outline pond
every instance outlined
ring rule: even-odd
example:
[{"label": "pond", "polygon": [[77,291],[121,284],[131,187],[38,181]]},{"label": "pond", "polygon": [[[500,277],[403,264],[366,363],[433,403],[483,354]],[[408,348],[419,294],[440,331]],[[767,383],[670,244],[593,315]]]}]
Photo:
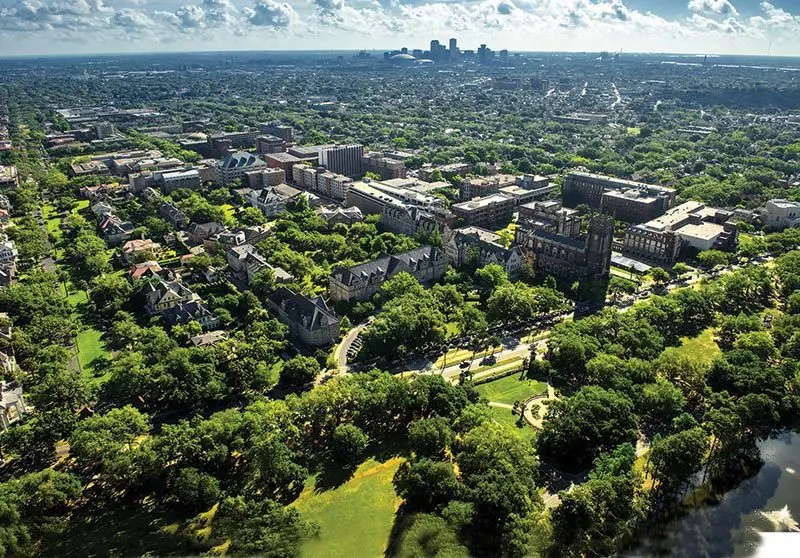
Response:
[{"label": "pond", "polygon": [[[625,555],[632,557],[643,556],[703,557],[719,558],[755,556],[763,544],[760,532],[788,531],[797,528],[797,521],[800,517],[800,433],[785,433],[777,438],[761,442],[759,446],[764,464],[758,473],[727,493],[718,504],[699,508],[668,523],[659,535],[646,538],[639,547]],[[800,556],[800,532],[790,534],[796,553],[785,555]],[[770,554],[779,558],[785,554]]]}]

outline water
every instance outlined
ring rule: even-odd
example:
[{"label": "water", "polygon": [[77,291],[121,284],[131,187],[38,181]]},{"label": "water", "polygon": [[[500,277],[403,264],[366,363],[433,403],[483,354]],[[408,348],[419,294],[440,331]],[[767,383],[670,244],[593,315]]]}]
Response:
[{"label": "water", "polygon": [[[764,465],[757,474],[743,482],[724,496],[719,504],[694,510],[666,525],[664,537],[645,540],[628,556],[665,556],[693,558],[742,558],[754,555],[761,544],[759,532],[790,531],[800,519],[800,433],[785,433],[776,439],[763,442],[759,444]],[[796,556],[800,556],[800,532],[792,536],[797,537]]]}]

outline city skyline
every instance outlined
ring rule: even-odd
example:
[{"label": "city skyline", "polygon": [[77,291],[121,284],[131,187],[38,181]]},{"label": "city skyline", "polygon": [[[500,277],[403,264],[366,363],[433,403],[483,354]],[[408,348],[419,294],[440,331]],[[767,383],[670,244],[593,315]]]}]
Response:
[{"label": "city skyline", "polygon": [[650,0],[459,0],[423,1],[308,0],[287,2],[259,0],[0,0],[0,54],[11,55],[90,54],[240,50],[387,50],[424,47],[434,36],[445,42],[455,36],[462,48],[475,49],[483,42],[497,50],[582,52],[608,50],[612,51],[723,54],[746,54],[800,56],[800,6],[791,0],[677,0],[669,2]]}]

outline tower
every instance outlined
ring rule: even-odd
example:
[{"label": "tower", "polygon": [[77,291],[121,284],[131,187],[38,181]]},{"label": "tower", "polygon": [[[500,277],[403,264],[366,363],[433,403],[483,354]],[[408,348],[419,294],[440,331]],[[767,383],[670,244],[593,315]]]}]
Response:
[{"label": "tower", "polygon": [[614,227],[614,222],[613,218],[607,215],[597,214],[590,219],[585,247],[586,259],[586,264],[589,280],[593,281],[597,281],[608,275],[610,269],[610,265]]},{"label": "tower", "polygon": [[451,59],[456,57],[458,49],[457,44],[457,39],[455,38],[450,38],[449,41],[449,52]]}]

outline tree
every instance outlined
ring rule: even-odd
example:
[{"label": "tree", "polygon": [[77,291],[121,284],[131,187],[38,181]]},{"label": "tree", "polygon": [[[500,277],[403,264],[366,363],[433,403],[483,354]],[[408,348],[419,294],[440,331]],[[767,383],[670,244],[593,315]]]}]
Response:
[{"label": "tree", "polygon": [[127,406],[119,409],[113,409],[105,414],[88,418],[79,423],[69,440],[71,449],[71,455],[75,458],[84,466],[108,460],[116,453],[125,448],[130,450],[136,438],[144,434],[148,431],[147,417],[132,407]]},{"label": "tree", "polygon": [[701,427],[691,428],[656,440],[652,443],[650,461],[652,476],[662,497],[669,498],[679,493],[681,489],[690,479],[692,475],[701,469],[704,457],[708,444],[708,435]]},{"label": "tree", "polygon": [[237,216],[238,221],[245,226],[252,226],[265,224],[267,220],[263,212],[255,207],[247,207],[241,210]]},{"label": "tree", "polygon": [[700,252],[697,256],[698,261],[707,268],[712,268],[718,266],[727,265],[731,260],[732,256],[728,253],[717,250],[711,249]]},{"label": "tree", "polygon": [[271,294],[276,288],[276,277],[273,269],[269,268],[265,268],[256,273],[256,274],[253,278],[250,285],[251,290],[260,298],[263,300]]},{"label": "tree", "polygon": [[268,558],[281,558],[298,555],[303,544],[315,535],[319,528],[304,521],[296,509],[282,506],[276,502],[266,499],[247,500],[241,496],[224,500],[214,517],[213,530],[214,536],[219,537],[219,543],[230,540],[228,553],[234,556],[262,556]]},{"label": "tree", "polygon": [[623,293],[630,294],[634,293],[636,289],[636,284],[632,281],[615,276],[612,276],[609,281],[608,286],[608,292],[611,294],[614,301],[618,299],[619,295]]},{"label": "tree", "polygon": [[385,303],[406,295],[417,295],[423,293],[424,289],[417,279],[409,273],[404,271],[397,274],[382,284],[379,291],[381,299]]},{"label": "tree", "polygon": [[175,506],[184,509],[190,513],[196,513],[207,509],[217,502],[222,494],[219,481],[213,476],[192,467],[180,469],[169,487],[170,498]]},{"label": "tree", "polygon": [[97,278],[93,281],[89,295],[92,302],[98,311],[107,316],[112,316],[122,309],[122,308],[129,300],[132,293],[132,289],[129,281],[123,277],[116,275],[104,275]]},{"label": "tree", "polygon": [[408,429],[409,446],[416,455],[420,457],[428,457],[434,459],[439,459],[443,458],[446,450],[453,443],[454,437],[447,420],[441,417],[433,417],[435,418],[420,419],[409,424]]},{"label": "tree", "polygon": [[461,486],[450,463],[434,461],[423,457],[423,459],[403,462],[394,477],[393,482],[396,491],[406,502],[410,509],[421,511],[439,511],[452,500],[457,498],[461,491]]},{"label": "tree", "polygon": [[628,398],[618,393],[593,386],[583,388],[570,398],[557,400],[550,405],[537,441],[539,454],[543,459],[564,470],[573,472],[585,469],[601,452],[606,452],[623,443],[635,443],[638,436],[632,403]]},{"label": "tree", "polygon": [[682,262],[678,262],[672,266],[673,271],[677,276],[682,276],[690,272],[690,267],[686,263]]},{"label": "tree", "polygon": [[461,335],[479,335],[485,333],[488,327],[484,313],[476,306],[470,304],[460,307],[456,315],[456,321]]},{"label": "tree", "polygon": [[361,460],[368,443],[368,438],[360,428],[351,424],[343,424],[336,427],[331,438],[331,449],[334,459],[343,466],[350,467],[356,466]]},{"label": "tree", "polygon": [[456,534],[450,526],[440,517],[428,514],[417,514],[408,529],[403,533],[402,540],[399,546],[398,558],[418,558],[425,557],[448,558],[467,558],[470,554],[467,548],[460,543]]},{"label": "tree", "polygon": [[493,292],[500,286],[509,283],[508,275],[504,268],[498,264],[491,263],[475,271],[475,278],[478,285],[486,297]]},{"label": "tree", "polygon": [[657,287],[661,288],[668,283],[670,279],[670,275],[667,271],[660,267],[652,267],[649,272],[650,277]]},{"label": "tree", "polygon": [[664,379],[660,379],[655,383],[643,385],[639,408],[640,416],[654,426],[664,426],[669,424],[673,418],[677,417],[685,407],[686,401],[684,395],[675,385]]},{"label": "tree", "polygon": [[317,360],[312,357],[298,355],[285,362],[280,374],[282,382],[292,386],[302,386],[315,380],[321,371],[321,368]]},{"label": "tree", "polygon": [[364,175],[364,179],[377,181],[381,180],[381,175],[372,171],[367,171]]}]

